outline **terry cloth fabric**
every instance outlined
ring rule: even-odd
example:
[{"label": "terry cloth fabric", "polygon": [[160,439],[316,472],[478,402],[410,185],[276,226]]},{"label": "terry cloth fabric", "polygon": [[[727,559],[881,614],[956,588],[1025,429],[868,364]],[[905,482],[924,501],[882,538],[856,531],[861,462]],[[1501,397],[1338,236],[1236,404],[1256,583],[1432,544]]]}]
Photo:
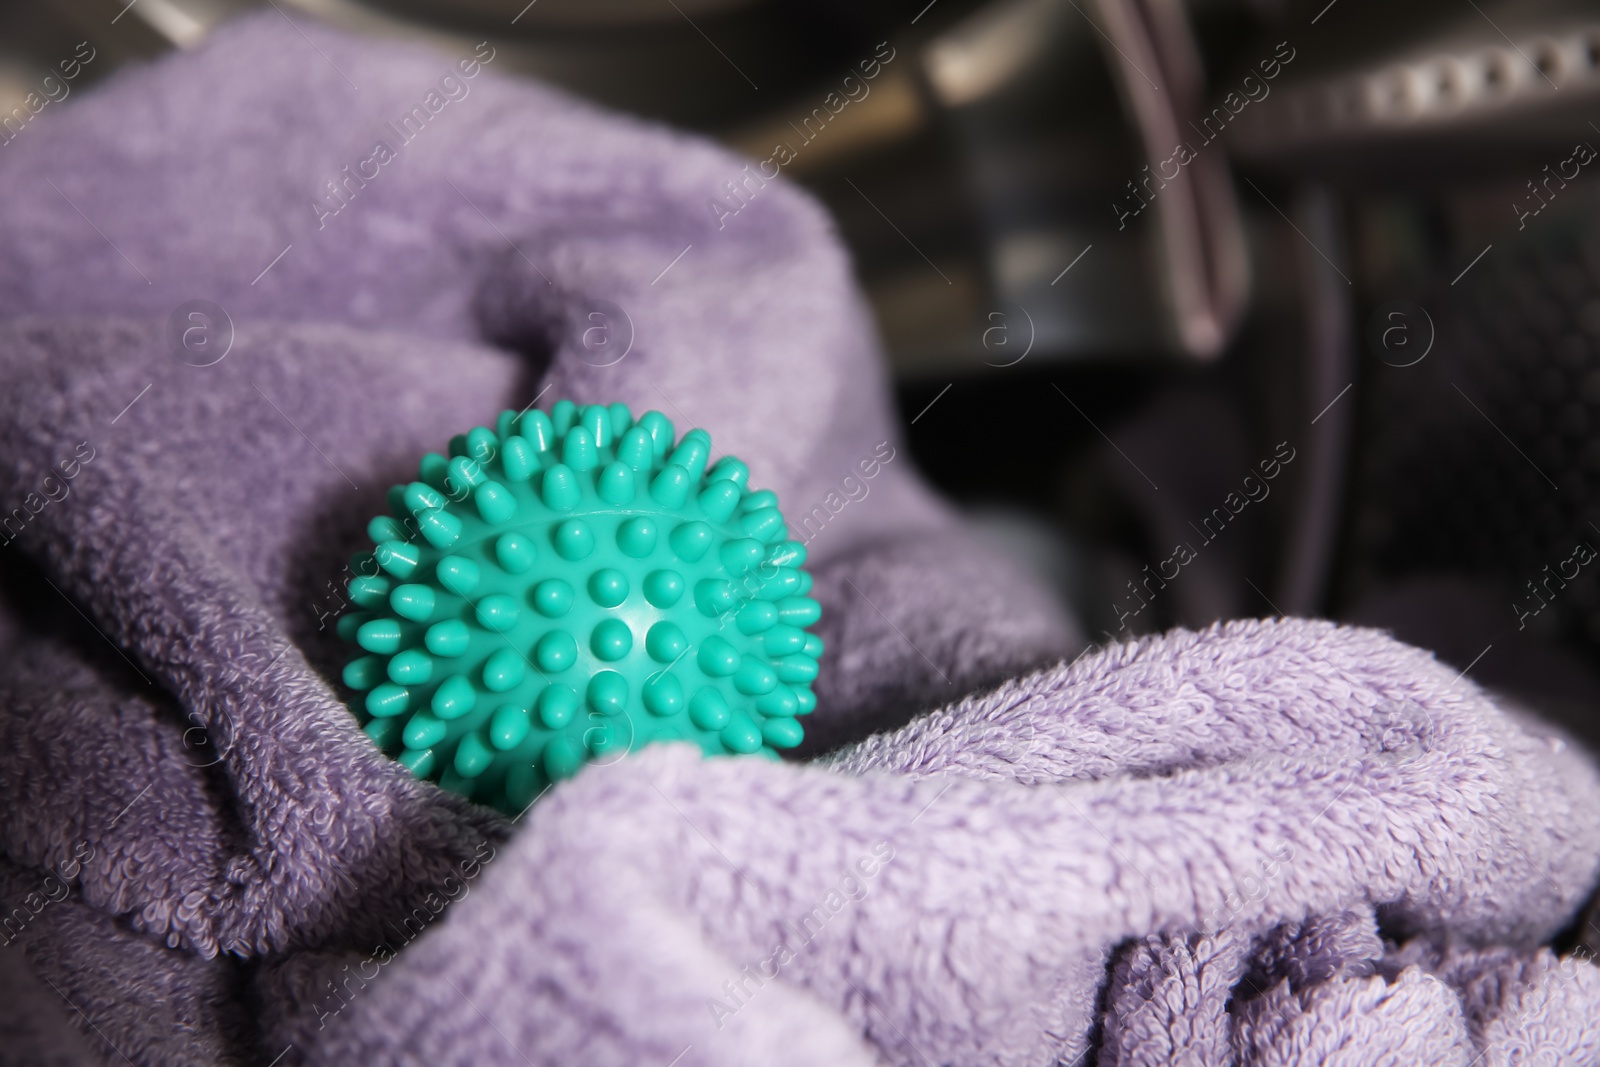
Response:
[{"label": "terry cloth fabric", "polygon": [[[199,49],[117,77],[0,149],[0,419],[4,665],[0,688],[0,1060],[8,1063],[905,1064],[1194,1064],[1591,1062],[1600,1052],[1600,969],[1544,948],[1571,920],[1598,877],[1600,780],[1588,756],[1416,651],[1374,632],[1298,620],[1232,623],[1063,658],[1081,643],[1047,598],[970,538],[920,483],[894,434],[871,324],[824,214],[791,186],[769,182],[735,218],[719,220],[704,202],[745,164],[713,146],[497,76],[492,48],[457,56],[351,39],[273,14],[232,24]],[[450,435],[542,396],[656,407],[744,458],[807,531],[829,650],[808,730],[830,754],[808,765],[703,758],[685,745],[649,749],[561,784],[515,824],[412,778],[360,735],[332,680],[346,651],[331,632],[346,560],[387,489]]]}]

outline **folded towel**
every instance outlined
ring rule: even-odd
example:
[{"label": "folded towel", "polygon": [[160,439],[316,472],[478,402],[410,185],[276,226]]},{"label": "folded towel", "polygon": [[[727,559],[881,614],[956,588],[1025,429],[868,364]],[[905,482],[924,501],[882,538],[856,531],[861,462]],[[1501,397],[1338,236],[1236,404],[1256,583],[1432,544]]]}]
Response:
[{"label": "folded towel", "polygon": [[[1242,622],[1062,658],[1082,645],[1050,599],[971,538],[920,482],[893,431],[871,323],[823,212],[791,186],[770,181],[730,220],[704,204],[746,165],[716,148],[497,75],[492,44],[455,55],[350,39],[274,13],[233,23],[196,51],[123,73],[0,148],[0,287],[12,297],[0,326],[0,559],[0,902],[0,1061],[24,1063],[820,1064],[1101,1063],[1493,1062],[1600,1055],[1600,970],[1540,947],[1569,922],[1600,873],[1600,775],[1555,733],[1502,711],[1469,681],[1379,634],[1308,621]],[[333,679],[347,650],[331,631],[365,522],[424,452],[504,409],[562,397],[654,407],[745,459],[807,539],[829,647],[808,728],[821,761],[705,760],[687,746],[662,746],[578,774],[513,822],[412,778],[360,734]],[[973,427],[971,444],[1005,463],[1003,427]]]}]

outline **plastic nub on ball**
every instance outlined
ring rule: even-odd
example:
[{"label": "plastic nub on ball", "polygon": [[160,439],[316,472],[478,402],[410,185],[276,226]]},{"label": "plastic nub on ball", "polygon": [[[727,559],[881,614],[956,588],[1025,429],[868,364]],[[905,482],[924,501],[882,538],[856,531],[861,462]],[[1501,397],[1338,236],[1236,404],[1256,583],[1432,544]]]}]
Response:
[{"label": "plastic nub on ball", "polygon": [[801,544],[790,539],[774,493],[749,489],[747,466],[730,455],[711,463],[711,437],[697,428],[675,439],[671,420],[653,410],[635,420],[623,404],[583,406],[560,400],[550,411],[503,412],[494,431],[480,427],[450,441],[448,457],[432,452],[421,460],[418,480],[389,490],[390,514],[374,518],[367,529],[376,547],[353,560],[349,611],[339,619],[338,633],[360,648],[343,672],[365,734],[419,777],[512,815],[523,811],[549,786],[594,761],[609,762],[654,741],[693,741],[707,754],[760,754],[773,758],[802,740],[800,717],[812,711],[822,640],[807,630],[820,616]]}]

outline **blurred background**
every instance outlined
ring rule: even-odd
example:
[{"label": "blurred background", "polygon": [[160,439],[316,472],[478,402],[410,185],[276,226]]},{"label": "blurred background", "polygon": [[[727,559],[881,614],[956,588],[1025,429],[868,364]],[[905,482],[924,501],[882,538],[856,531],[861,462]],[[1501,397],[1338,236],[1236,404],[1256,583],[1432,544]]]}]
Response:
[{"label": "blurred background", "polygon": [[[550,82],[619,110],[702,132],[805,185],[833,211],[882,326],[911,454],[982,530],[1069,601],[1093,642],[1237,616],[1312,614],[1385,627],[1600,744],[1600,183],[1600,10],[1594,4],[1475,0],[892,0],[54,0],[0,5],[0,128],[25,137],[27,94],[86,38],[95,51],[72,90],[172,49],[191,47],[225,19],[255,6],[371,34],[429,39],[451,48],[492,39],[497,68]],[[737,211],[740,190],[730,187],[719,210]]]}]

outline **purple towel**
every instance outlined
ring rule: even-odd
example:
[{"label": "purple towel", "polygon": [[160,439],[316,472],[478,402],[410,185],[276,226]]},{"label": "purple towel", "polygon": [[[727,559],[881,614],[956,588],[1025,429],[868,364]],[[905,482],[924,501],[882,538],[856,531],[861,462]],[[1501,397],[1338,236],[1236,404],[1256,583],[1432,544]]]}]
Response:
[{"label": "purple towel", "polygon": [[[0,1061],[21,1063],[918,1064],[1193,1064],[1590,1062],[1600,1054],[1600,969],[1540,947],[1568,924],[1600,874],[1600,776],[1557,734],[1499,709],[1468,680],[1377,633],[1289,619],[1180,632],[1061,661],[1081,643],[1047,597],[972,540],[920,482],[893,431],[871,323],[823,212],[782,181],[749,186],[750,206],[722,225],[704,203],[746,166],[721,150],[498,76],[492,45],[451,55],[348,39],[274,13],[233,24],[197,51],[116,77],[0,147],[0,414],[4,673],[0,680]],[[663,746],[578,774],[514,823],[411,778],[360,735],[335,686],[344,565],[389,487],[453,433],[556,396],[658,409],[746,459],[808,539],[829,649],[808,731],[830,754],[812,766],[701,757],[685,746]],[[970,427],[971,446],[1009,463],[1003,427]]]}]

